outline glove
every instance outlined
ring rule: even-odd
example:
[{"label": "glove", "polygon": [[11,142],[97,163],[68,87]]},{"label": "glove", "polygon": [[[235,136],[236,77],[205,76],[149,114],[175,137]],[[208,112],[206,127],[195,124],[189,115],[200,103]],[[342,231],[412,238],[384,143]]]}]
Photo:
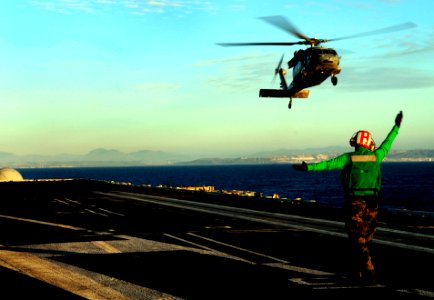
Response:
[{"label": "glove", "polygon": [[397,115],[395,119],[395,125],[399,127],[400,127],[403,117],[403,114],[401,110]]},{"label": "glove", "polygon": [[302,164],[297,165],[293,164],[292,166],[295,170],[300,171],[307,171],[308,169],[306,162],[303,161]]}]

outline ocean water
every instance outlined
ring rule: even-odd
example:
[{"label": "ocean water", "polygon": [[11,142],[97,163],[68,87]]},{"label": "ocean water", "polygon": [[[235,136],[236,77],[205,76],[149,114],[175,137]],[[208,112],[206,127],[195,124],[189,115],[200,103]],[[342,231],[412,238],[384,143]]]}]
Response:
[{"label": "ocean water", "polygon": [[[132,167],[58,168],[45,168],[17,169],[25,179],[45,179],[68,178],[104,180],[119,182],[129,182],[135,185],[148,184],[153,186],[162,185],[170,186],[207,185],[213,185],[215,189],[255,191],[270,197],[274,192],[282,198],[300,198],[304,200],[316,200],[319,205],[337,207],[341,207],[343,202],[343,194],[339,178],[340,171],[336,170],[324,172],[299,172],[292,169],[291,165],[285,164],[271,164],[267,165],[226,165],[204,166],[154,166]],[[434,212],[434,163],[414,162],[396,163],[382,163],[382,174],[383,182],[381,196],[381,204],[382,208],[403,209],[417,211]]]}]

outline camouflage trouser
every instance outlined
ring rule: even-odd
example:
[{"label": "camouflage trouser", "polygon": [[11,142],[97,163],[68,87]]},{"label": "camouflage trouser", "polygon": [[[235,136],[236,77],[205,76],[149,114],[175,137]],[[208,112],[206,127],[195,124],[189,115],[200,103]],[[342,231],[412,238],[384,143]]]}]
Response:
[{"label": "camouflage trouser", "polygon": [[369,273],[373,274],[374,268],[371,257],[369,247],[376,229],[378,209],[378,197],[370,196],[371,197],[361,196],[350,196],[352,197],[347,197],[345,205],[345,228],[349,238],[352,255],[353,256],[352,261],[354,271],[363,274]]}]

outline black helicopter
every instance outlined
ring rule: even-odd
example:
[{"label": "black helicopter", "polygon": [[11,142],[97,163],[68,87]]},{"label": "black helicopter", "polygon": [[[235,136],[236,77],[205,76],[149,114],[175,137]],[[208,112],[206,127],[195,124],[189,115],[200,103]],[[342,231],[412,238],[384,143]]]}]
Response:
[{"label": "black helicopter", "polygon": [[281,89],[260,89],[259,97],[290,98],[288,108],[290,109],[292,105],[292,98],[307,98],[309,94],[307,88],[321,84],[324,80],[331,76],[332,85],[336,85],[338,81],[336,75],[341,72],[340,64],[340,58],[335,49],[320,47],[322,43],[385,33],[412,28],[416,26],[414,23],[409,22],[393,26],[367,32],[342,37],[331,39],[326,39],[310,38],[305,35],[286,19],[282,16],[271,16],[259,18],[303,40],[296,42],[261,42],[239,43],[218,43],[218,45],[225,46],[278,46],[307,45],[311,47],[304,49],[296,50],[292,59],[288,61],[288,67],[293,69],[293,81],[288,85],[285,78],[286,70],[281,67],[283,60],[283,54],[275,70],[275,77],[279,75]]}]

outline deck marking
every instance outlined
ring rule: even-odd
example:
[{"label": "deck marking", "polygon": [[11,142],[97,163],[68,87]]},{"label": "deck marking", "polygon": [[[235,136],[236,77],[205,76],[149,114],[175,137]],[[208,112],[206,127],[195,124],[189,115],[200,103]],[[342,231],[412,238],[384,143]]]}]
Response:
[{"label": "deck marking", "polygon": [[164,233],[163,235],[171,238],[174,239],[181,241],[196,247],[201,248],[205,250],[211,251],[215,251],[214,249],[198,244],[187,240],[179,237],[174,236],[170,234]]},{"label": "deck marking", "polygon": [[99,215],[104,217],[108,217],[108,215],[106,214],[100,213],[95,211],[88,208],[85,208],[84,211],[85,211],[92,214]]},{"label": "deck marking", "polygon": [[35,255],[29,253],[6,250],[0,250],[0,266],[7,268],[57,287],[74,294],[78,295],[87,299],[103,300],[108,299],[117,299],[121,300],[130,299],[117,291],[101,284],[88,277],[70,270],[57,264],[41,258]]},{"label": "deck marking", "polygon": [[310,275],[327,276],[333,276],[337,274],[313,269],[286,264],[276,263],[267,263],[266,266],[274,267],[283,269],[296,272],[310,274]]},{"label": "deck marking", "polygon": [[261,265],[263,265],[297,272],[315,275],[321,275],[325,276],[336,275],[333,273],[301,267],[291,265],[291,263],[287,261],[271,256],[243,248],[232,245],[218,241],[189,232],[188,234],[200,238],[207,240],[211,242],[215,243],[241,251],[270,259],[278,262],[276,263],[265,263]]},{"label": "deck marking", "polygon": [[281,263],[289,264],[290,262],[274,257],[257,252],[253,251],[243,248],[229,244],[225,243],[209,238],[190,232],[187,233],[187,234],[192,236],[206,240],[217,244],[221,245],[238,250],[244,252],[267,258]]},{"label": "deck marking", "polygon": [[249,264],[256,264],[256,263],[237,256],[230,255],[226,253],[219,251],[215,249],[204,246],[187,240],[179,237],[174,236],[170,234],[164,233],[165,236],[181,241],[210,252],[216,255],[221,256],[232,259],[245,262]]},{"label": "deck marking", "polygon": [[409,294],[414,294],[422,296],[431,297],[429,298],[434,298],[434,292],[430,291],[423,290],[419,289],[410,289],[412,290],[404,289],[399,289],[396,291]]},{"label": "deck marking", "polygon": [[62,229],[81,230],[85,230],[84,228],[76,227],[68,225],[56,223],[41,221],[32,219],[16,217],[0,214],[0,218],[2,218],[20,221],[32,223],[36,223],[37,224],[50,226],[64,228]]},{"label": "deck marking", "polygon": [[101,249],[108,253],[122,253],[122,251],[121,251],[115,247],[104,241],[92,241],[91,243]]},{"label": "deck marking", "polygon": [[107,213],[120,216],[123,217],[125,217],[125,214],[118,213],[105,209],[101,208],[97,208],[100,210]]}]

